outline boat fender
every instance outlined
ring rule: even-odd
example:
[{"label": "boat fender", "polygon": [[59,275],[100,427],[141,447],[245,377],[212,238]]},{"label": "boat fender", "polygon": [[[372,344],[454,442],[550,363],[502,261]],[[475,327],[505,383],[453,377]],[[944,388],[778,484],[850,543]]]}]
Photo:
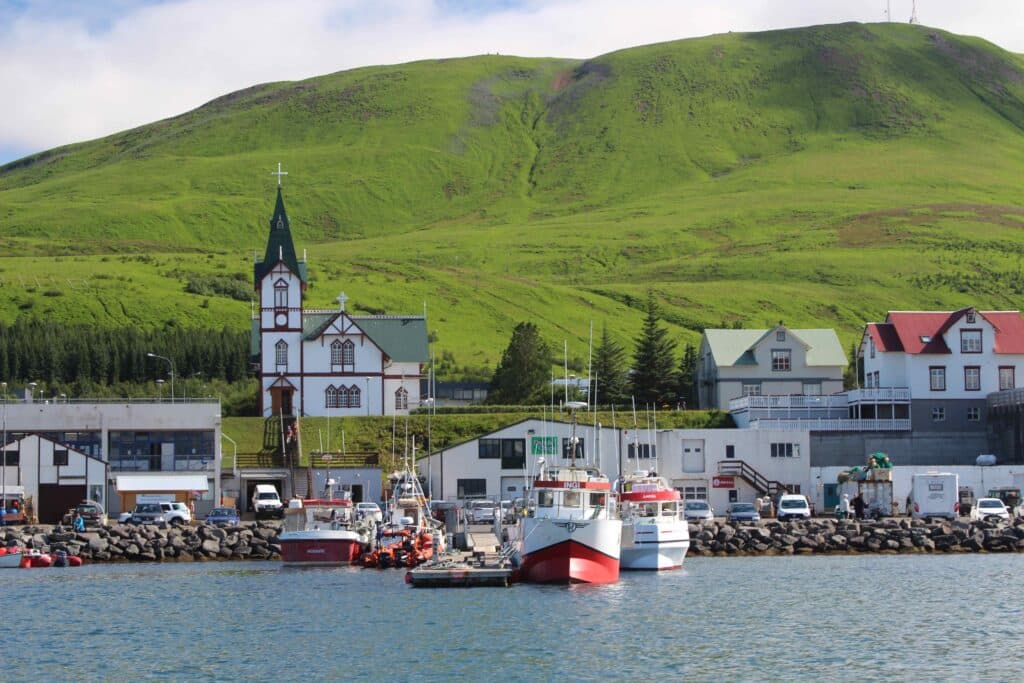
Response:
[{"label": "boat fender", "polygon": [[78,556],[68,556],[67,560],[68,562],[68,566],[73,567],[77,567],[82,566],[83,562],[82,558]]},{"label": "boat fender", "polygon": [[411,585],[413,581],[412,574],[411,572],[407,572],[405,575],[405,583]]}]

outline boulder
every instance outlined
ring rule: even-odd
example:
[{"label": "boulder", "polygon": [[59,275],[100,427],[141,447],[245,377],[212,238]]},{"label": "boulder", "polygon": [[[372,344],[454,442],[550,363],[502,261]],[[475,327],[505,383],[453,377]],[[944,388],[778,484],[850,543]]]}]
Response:
[{"label": "boulder", "polygon": [[206,540],[202,542],[201,548],[204,553],[211,555],[217,555],[220,551],[220,543],[215,540]]}]

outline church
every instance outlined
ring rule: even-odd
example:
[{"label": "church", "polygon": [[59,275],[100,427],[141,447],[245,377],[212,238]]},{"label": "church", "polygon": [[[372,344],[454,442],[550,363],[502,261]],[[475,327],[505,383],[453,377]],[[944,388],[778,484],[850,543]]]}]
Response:
[{"label": "church", "polygon": [[354,315],[344,310],[347,298],[342,291],[336,309],[306,309],[304,299],[307,283],[307,264],[296,257],[280,183],[282,172],[279,164],[277,195],[264,260],[255,259],[253,284],[258,296],[258,313],[254,310],[252,325],[253,351],[258,361],[261,388],[259,406],[262,416],[338,416],[403,415],[420,407],[420,380],[429,357],[425,316],[410,315]]}]

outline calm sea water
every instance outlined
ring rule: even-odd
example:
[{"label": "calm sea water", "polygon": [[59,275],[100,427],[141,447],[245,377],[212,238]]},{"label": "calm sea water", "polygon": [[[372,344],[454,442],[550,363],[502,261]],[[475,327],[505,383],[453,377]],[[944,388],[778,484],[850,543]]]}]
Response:
[{"label": "calm sea water", "polygon": [[1024,556],[1003,555],[690,558],[683,572],[629,573],[612,586],[411,589],[403,583],[403,572],[353,569],[285,569],[272,562],[89,566],[75,568],[2,571],[4,619],[3,680],[343,681],[353,679],[404,680],[663,680],[770,681],[821,677],[825,680],[1016,680],[1019,676],[1019,648],[1024,642]]}]

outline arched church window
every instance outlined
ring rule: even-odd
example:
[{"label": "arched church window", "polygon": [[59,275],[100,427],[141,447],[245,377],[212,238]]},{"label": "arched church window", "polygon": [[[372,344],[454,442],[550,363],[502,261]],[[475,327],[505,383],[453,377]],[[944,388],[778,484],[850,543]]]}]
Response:
[{"label": "arched church window", "polygon": [[342,345],[342,364],[345,365],[354,366],[354,352],[355,344],[350,340],[346,340]]},{"label": "arched church window", "polygon": [[354,408],[359,408],[361,405],[361,391],[356,385],[352,385],[349,389],[349,407]]},{"label": "arched church window", "polygon": [[326,408],[338,408],[338,390],[332,385],[325,390],[325,402]]},{"label": "arched church window", "polygon": [[395,393],[395,406],[396,410],[404,410],[408,409],[408,392],[404,387],[400,387]]},{"label": "arched church window", "polygon": [[349,399],[349,391],[345,386],[341,386],[338,391],[339,397],[339,407],[346,408],[350,406]]},{"label": "arched church window", "polygon": [[274,285],[274,308],[288,308],[288,284],[283,280],[278,280]]},{"label": "arched church window", "polygon": [[275,345],[276,366],[278,366],[278,370],[287,369],[288,359],[288,344],[283,340],[279,340]]},{"label": "arched church window", "polygon": [[343,345],[340,340],[336,340],[331,343],[330,350],[330,361],[332,365],[341,365],[343,362]]}]

